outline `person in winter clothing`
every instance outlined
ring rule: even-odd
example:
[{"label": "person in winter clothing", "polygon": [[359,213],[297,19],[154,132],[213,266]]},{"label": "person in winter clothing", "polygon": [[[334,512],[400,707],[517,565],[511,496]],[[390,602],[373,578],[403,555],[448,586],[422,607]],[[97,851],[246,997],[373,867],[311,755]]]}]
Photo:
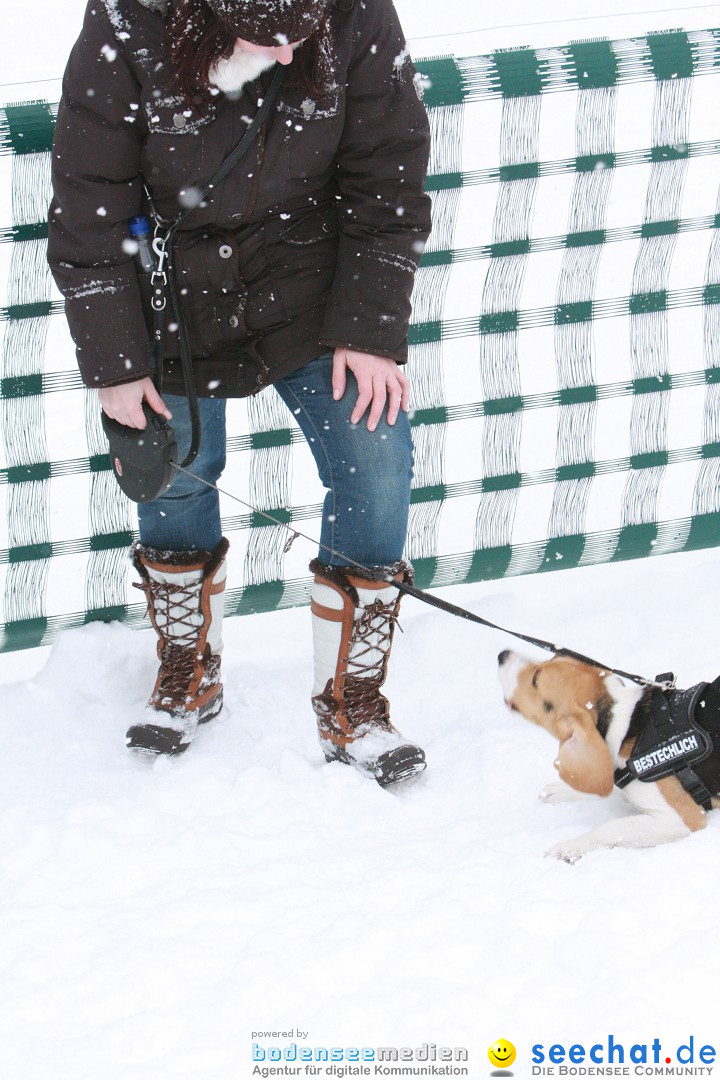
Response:
[{"label": "person in winter clothing", "polygon": [[[407,380],[404,374],[413,277],[430,228],[429,199],[423,192],[430,138],[419,86],[391,0],[89,0],[82,31],[67,64],[54,144],[49,262],[62,293],[84,383],[97,390],[103,411],[121,424],[144,429],[143,403],[172,421],[182,455],[190,444],[191,422],[180,364],[180,324],[186,327],[199,401],[201,439],[192,477],[180,472],[164,495],[139,507],[140,540],[132,553],[158,637],[159,675],[145,713],[127,734],[129,746],[171,754],[187,749],[199,724],[217,715],[223,705],[220,671],[222,600],[227,542],[222,538],[217,493],[214,487],[225,465],[225,400],[275,387],[307,438],[327,492],[312,597],[315,662],[314,709],[324,756],[351,764],[384,785],[424,769],[424,752],[393,729],[382,687],[399,607],[398,581],[411,581],[412,569],[403,557],[412,469]],[[165,310],[162,391],[152,363],[152,280],[138,270],[127,222],[143,212],[169,222],[195,197],[246,132],[279,64],[288,69],[276,101],[245,157],[187,216],[178,231],[173,260],[182,310]]]}]

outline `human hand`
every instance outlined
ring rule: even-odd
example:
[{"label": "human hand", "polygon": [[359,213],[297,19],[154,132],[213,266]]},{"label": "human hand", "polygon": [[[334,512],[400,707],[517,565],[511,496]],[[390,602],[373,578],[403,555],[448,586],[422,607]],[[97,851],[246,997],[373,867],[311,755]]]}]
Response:
[{"label": "human hand", "polygon": [[353,373],[358,383],[358,397],[351,416],[351,423],[358,424],[370,405],[367,427],[371,432],[375,430],[388,400],[387,423],[394,425],[401,407],[407,413],[409,406],[409,381],[394,360],[342,348],[336,348],[334,353],[332,378],[333,396],[336,401],[343,397],[346,387],[346,372],[348,367]]},{"label": "human hand", "polygon": [[167,420],[171,420],[171,415],[150,377],[143,379],[115,386],[98,389],[98,395],[101,406],[107,416],[126,426],[143,429],[148,425],[142,409],[143,399],[156,412],[164,415]]}]

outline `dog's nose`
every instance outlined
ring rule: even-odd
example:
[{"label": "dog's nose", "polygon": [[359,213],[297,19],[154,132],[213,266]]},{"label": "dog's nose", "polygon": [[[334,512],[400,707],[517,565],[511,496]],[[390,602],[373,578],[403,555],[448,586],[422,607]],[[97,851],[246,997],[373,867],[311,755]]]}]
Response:
[{"label": "dog's nose", "polygon": [[509,650],[502,650],[498,655],[498,664],[502,666],[506,661],[510,654]]}]

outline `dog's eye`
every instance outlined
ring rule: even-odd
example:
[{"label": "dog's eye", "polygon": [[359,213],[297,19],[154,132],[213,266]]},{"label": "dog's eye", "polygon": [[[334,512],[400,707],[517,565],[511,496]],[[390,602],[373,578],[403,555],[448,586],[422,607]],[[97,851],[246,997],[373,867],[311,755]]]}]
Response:
[{"label": "dog's eye", "polygon": [[543,701],[543,707],[546,712],[548,712],[552,711],[554,707],[552,703],[548,701]]},{"label": "dog's eye", "polygon": [[537,689],[537,683],[539,672],[539,668],[536,668],[533,674],[532,680],[532,684],[533,688]]}]

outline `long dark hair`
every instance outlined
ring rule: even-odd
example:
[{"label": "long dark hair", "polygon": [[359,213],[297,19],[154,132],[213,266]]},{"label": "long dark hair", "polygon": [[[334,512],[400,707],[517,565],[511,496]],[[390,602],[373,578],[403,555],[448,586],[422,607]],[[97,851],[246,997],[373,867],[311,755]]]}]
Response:
[{"label": "long dark hair", "polygon": [[[236,39],[223,25],[204,0],[177,0],[172,6],[167,25],[167,42],[177,84],[181,94],[189,103],[201,107],[206,105],[212,97],[208,74],[215,63],[232,55]],[[327,36],[329,32],[329,16],[327,14],[316,30],[296,50],[290,84],[300,85],[312,96],[318,98],[327,92],[332,73],[327,46]]]}]

